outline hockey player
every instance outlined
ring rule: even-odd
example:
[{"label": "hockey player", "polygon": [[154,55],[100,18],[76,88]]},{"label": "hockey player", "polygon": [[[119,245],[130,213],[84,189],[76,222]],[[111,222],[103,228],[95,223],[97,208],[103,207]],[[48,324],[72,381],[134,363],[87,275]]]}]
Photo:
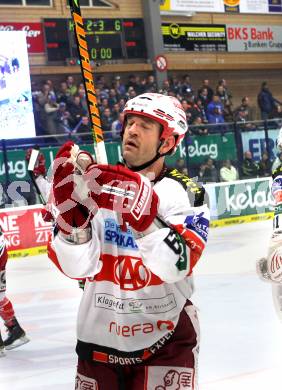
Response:
[{"label": "hockey player", "polygon": [[76,381],[76,390],[88,388],[105,390],[132,389],[137,390],[162,388],[164,382],[168,389],[176,379],[178,388],[197,389],[197,367],[199,347],[199,328],[196,310],[189,298],[193,291],[192,271],[201,255],[206,243],[209,223],[209,213],[204,201],[204,190],[186,176],[173,169],[168,169],[164,163],[165,156],[175,151],[187,130],[186,116],[177,98],[147,92],[128,101],[124,110],[125,118],[122,134],[122,149],[124,165],[104,165],[90,164],[85,173],[79,176],[74,175],[73,143],[67,143],[59,151],[54,162],[53,192],[57,211],[55,233],[49,246],[49,257],[60,270],[71,278],[86,278],[85,288],[78,313],[77,344],[78,363]]},{"label": "hockey player", "polygon": [[29,340],[26,336],[25,331],[21,327],[16,319],[14,310],[11,301],[7,298],[5,294],[6,290],[6,264],[8,259],[7,248],[6,248],[4,236],[0,229],[0,316],[4,322],[5,326],[7,330],[7,338],[3,340],[0,333],[0,356],[4,356],[4,349],[10,350],[28,342]]},{"label": "hockey player", "polygon": [[[259,275],[264,281],[268,281],[272,283],[272,292],[274,304],[278,315],[282,321],[282,164],[276,169],[275,169],[272,175],[273,181],[272,180],[271,190],[274,200],[275,206],[274,210],[273,229],[266,258],[260,259],[257,263],[257,271]],[[282,129],[281,127],[277,141],[277,148],[282,152]]]}]

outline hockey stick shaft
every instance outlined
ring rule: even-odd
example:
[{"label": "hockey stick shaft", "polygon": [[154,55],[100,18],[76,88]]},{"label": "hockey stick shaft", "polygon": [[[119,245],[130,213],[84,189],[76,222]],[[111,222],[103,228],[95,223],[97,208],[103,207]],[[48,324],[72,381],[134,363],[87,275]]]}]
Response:
[{"label": "hockey stick shaft", "polygon": [[77,45],[82,75],[86,93],[87,102],[91,124],[95,151],[97,162],[100,163],[107,164],[107,158],[100,117],[97,101],[96,94],[90,61],[83,20],[81,14],[79,3],[79,0],[69,0],[69,3],[72,17],[74,24],[74,29]]}]

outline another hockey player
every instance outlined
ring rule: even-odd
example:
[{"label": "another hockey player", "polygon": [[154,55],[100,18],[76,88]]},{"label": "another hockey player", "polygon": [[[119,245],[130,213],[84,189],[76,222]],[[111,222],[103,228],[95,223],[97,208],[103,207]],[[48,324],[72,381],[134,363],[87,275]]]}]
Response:
[{"label": "another hockey player", "polygon": [[124,108],[125,120],[122,133],[122,149],[125,166],[119,164],[114,166],[90,164],[83,175],[76,176],[74,172],[73,143],[67,143],[60,149],[54,162],[53,192],[57,211],[55,234],[49,246],[49,257],[60,270],[71,278],[87,278],[78,314],[77,345],[78,362],[76,384],[76,390],[88,388],[107,390],[127,389],[134,390],[162,388],[164,383],[168,386],[177,381],[179,388],[197,389],[197,367],[199,347],[199,328],[196,310],[189,298],[193,291],[192,272],[204,249],[208,235],[209,213],[204,201],[204,190],[186,176],[164,165],[165,156],[175,151],[187,130],[186,116],[179,101],[175,98],[153,93],[147,93],[129,100]]},{"label": "another hockey player", "polygon": [[3,340],[0,333],[0,356],[4,354],[5,349],[9,350],[17,347],[28,342],[29,340],[26,336],[25,331],[21,327],[16,319],[14,310],[11,301],[7,298],[5,294],[6,290],[6,264],[8,259],[7,248],[6,248],[4,236],[0,229],[0,316],[4,322],[7,332],[7,338]]},{"label": "another hockey player", "polygon": [[[274,303],[277,313],[282,321],[282,164],[277,169],[275,169],[272,175],[273,181],[272,180],[271,190],[275,203],[273,225],[273,230],[268,249],[267,257],[260,259],[257,263],[257,271],[260,277],[264,280],[272,283],[272,290]],[[277,146],[280,151],[282,151],[282,129],[281,127],[277,142]]]}]

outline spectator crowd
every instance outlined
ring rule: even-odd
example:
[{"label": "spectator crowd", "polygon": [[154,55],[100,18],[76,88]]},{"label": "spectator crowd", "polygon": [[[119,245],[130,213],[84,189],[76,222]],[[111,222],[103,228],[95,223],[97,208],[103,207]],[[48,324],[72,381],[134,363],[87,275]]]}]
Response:
[{"label": "spectator crowd", "polygon": [[[233,107],[232,94],[225,79],[219,80],[215,88],[212,88],[208,79],[203,80],[201,85],[197,90],[193,86],[189,75],[185,75],[180,78],[174,77],[164,81],[162,89],[158,90],[156,81],[153,75],[142,78],[137,75],[129,75],[127,82],[123,82],[120,76],[115,76],[110,82],[102,75],[95,80],[98,107],[100,112],[102,125],[106,141],[113,141],[118,140],[123,118],[121,113],[127,100],[145,92],[158,92],[177,97],[181,102],[187,117],[187,121],[190,127],[190,135],[204,135],[215,132],[223,134],[229,128],[226,124],[235,121],[244,129],[249,130],[254,129],[254,125],[248,122],[255,120],[254,104],[250,104],[250,100],[248,96],[243,97],[238,107]],[[56,87],[51,80],[46,80],[40,85],[32,81],[32,94],[37,135],[52,135],[68,133],[90,133],[90,123],[88,118],[87,101],[83,82],[76,84],[73,76],[70,75]],[[279,100],[273,97],[266,82],[263,82],[258,97],[258,106],[263,120],[281,116],[281,106]]]},{"label": "spectator crowd", "polygon": [[[127,100],[145,92],[157,92],[176,97],[180,100],[187,117],[190,135],[202,136],[214,133],[220,133],[224,138],[224,133],[229,130],[229,124],[235,122],[243,130],[255,130],[255,112],[256,108],[248,96],[243,96],[240,105],[233,107],[232,94],[225,79],[219,80],[214,89],[208,79],[203,80],[198,89],[193,86],[190,76],[186,74],[180,77],[173,77],[163,82],[162,90],[158,90],[154,75],[143,77],[131,74],[125,83],[118,74],[110,81],[102,75],[98,76],[95,81],[97,100],[105,141],[119,141],[123,120],[122,112]],[[37,135],[46,135],[54,137],[60,134],[66,134],[78,139],[82,136],[84,141],[92,139],[91,125],[88,115],[87,102],[84,83],[76,83],[74,77],[70,75],[58,85],[54,85],[50,79],[45,81],[40,85],[33,80],[32,85],[32,94]],[[261,161],[257,165],[249,151],[244,154],[243,166],[237,168],[230,160],[222,161],[219,165],[209,157],[197,169],[196,173],[203,182],[232,181],[241,178],[249,178],[270,175],[272,163],[269,159],[267,152],[263,153]],[[278,99],[274,98],[266,82],[263,82],[257,97],[257,104],[262,120],[282,117],[281,103]],[[182,161],[179,168],[183,173],[187,173],[187,167]]]}]

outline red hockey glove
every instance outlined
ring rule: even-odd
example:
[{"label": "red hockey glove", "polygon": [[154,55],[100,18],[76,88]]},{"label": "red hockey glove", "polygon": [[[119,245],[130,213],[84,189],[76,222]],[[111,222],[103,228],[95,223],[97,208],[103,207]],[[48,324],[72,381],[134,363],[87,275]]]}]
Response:
[{"label": "red hockey glove", "polygon": [[116,211],[122,216],[123,222],[127,222],[134,230],[141,232],[145,230],[151,225],[157,214],[158,206],[158,196],[152,188],[149,179],[120,165],[115,166],[109,165],[91,165],[86,172],[86,178],[90,192],[91,199],[95,201],[98,207],[104,208]]},{"label": "red hockey glove", "polygon": [[[37,177],[41,175],[45,176],[46,174],[45,158],[43,154],[41,153],[39,153],[33,172],[34,176]],[[32,151],[31,147],[30,149],[28,149],[26,153],[25,158],[27,162],[28,163],[30,159]]]},{"label": "red hockey glove", "polygon": [[79,190],[74,182],[75,160],[76,157],[74,152],[75,146],[73,142],[66,142],[59,150],[54,161],[53,174],[53,194],[56,211],[55,219],[58,226],[61,231],[69,235],[74,228],[80,228],[82,229],[87,227],[93,215],[91,215],[86,207],[82,205],[80,201]]}]

